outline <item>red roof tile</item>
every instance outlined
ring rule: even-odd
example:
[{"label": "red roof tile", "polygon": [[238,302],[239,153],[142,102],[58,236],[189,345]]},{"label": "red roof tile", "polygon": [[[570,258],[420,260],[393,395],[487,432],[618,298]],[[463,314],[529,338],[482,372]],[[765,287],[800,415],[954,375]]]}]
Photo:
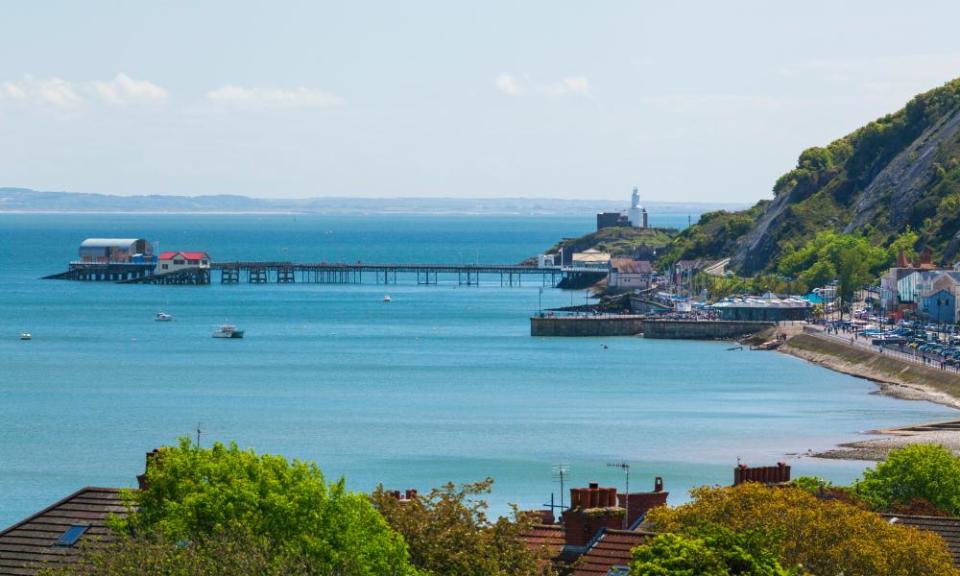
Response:
[{"label": "red roof tile", "polygon": [[573,576],[607,576],[613,568],[622,568],[625,574],[632,558],[632,550],[653,534],[646,532],[607,529],[596,539],[575,565]]},{"label": "red roof tile", "polygon": [[209,259],[207,253],[200,251],[178,252],[180,251],[168,251],[166,252],[162,252],[159,256],[159,260],[172,260],[178,255],[183,256],[183,258],[190,260],[194,260]]},{"label": "red roof tile", "polygon": [[559,555],[565,543],[563,526],[557,525],[533,525],[522,537],[523,539],[530,548],[536,551],[543,551],[545,556],[553,558]]}]

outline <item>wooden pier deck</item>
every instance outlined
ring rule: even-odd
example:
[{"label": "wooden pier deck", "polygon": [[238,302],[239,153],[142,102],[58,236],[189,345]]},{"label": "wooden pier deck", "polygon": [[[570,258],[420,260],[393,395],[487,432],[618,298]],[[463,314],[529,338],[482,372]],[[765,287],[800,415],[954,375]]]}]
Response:
[{"label": "wooden pier deck", "polygon": [[425,286],[452,283],[463,286],[479,286],[482,280],[506,287],[530,285],[555,287],[567,272],[559,267],[544,268],[509,264],[350,263],[302,263],[282,261],[234,261],[230,262],[212,262],[208,268],[181,269],[174,272],[155,274],[152,265],[140,264],[71,262],[69,271],[48,276],[44,279],[59,279],[137,284],[204,285],[215,283],[226,285],[245,284],[375,284],[392,285],[407,283]]},{"label": "wooden pier deck", "polygon": [[309,283],[320,284],[398,284],[401,278],[415,279],[416,285],[436,285],[442,280],[468,286],[479,286],[482,277],[488,280],[498,279],[501,286],[522,286],[524,278],[540,286],[555,286],[565,273],[559,268],[541,268],[534,266],[486,264],[427,264],[405,263],[313,263],[238,261],[234,262],[215,262],[211,264],[211,271],[217,274],[221,284]]}]

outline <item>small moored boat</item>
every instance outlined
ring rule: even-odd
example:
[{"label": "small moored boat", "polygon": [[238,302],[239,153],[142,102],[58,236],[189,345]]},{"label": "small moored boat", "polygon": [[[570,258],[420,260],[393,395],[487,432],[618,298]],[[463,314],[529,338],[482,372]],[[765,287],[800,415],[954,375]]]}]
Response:
[{"label": "small moored boat", "polygon": [[20,340],[32,340],[32,336],[33,335],[28,332],[24,332],[20,334]]},{"label": "small moored boat", "polygon": [[164,312],[158,312],[155,316],[155,321],[164,322],[172,321],[173,319],[172,315]]},{"label": "small moored boat", "polygon": [[390,295],[384,295],[383,300],[383,302],[388,303],[392,301]]},{"label": "small moored boat", "polygon": [[239,329],[232,325],[222,325],[218,330],[214,332],[212,336],[215,338],[221,338],[236,339],[243,338],[244,331]]}]

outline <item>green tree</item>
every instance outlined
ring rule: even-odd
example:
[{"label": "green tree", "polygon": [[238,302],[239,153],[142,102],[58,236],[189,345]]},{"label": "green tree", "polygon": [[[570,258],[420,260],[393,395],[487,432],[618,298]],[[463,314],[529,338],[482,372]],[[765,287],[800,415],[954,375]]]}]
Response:
[{"label": "green tree", "polygon": [[126,494],[132,512],[126,520],[116,522],[117,531],[147,538],[158,538],[161,542],[188,543],[237,534],[264,539],[271,557],[301,559],[320,573],[359,576],[405,575],[414,574],[403,538],[391,529],[366,496],[347,491],[343,480],[328,484],[315,464],[269,455],[258,455],[251,450],[240,450],[235,443],[227,446],[217,443],[210,449],[201,449],[184,437],[177,446],[160,448],[146,472],[146,489]]},{"label": "green tree", "polygon": [[919,239],[919,235],[908,226],[906,230],[898,236],[890,245],[888,250],[889,252],[888,260],[893,263],[901,253],[909,260],[913,260],[917,258],[916,245]]},{"label": "green tree", "polygon": [[246,575],[269,576],[330,576],[331,572],[318,566],[305,557],[277,556],[269,540],[246,533],[220,533],[216,535],[198,538],[185,545],[160,538],[147,536],[135,537],[124,536],[106,546],[82,546],[79,560],[63,567],[41,569],[37,576],[229,576]]},{"label": "green tree", "polygon": [[889,523],[879,515],[863,508],[835,500],[821,500],[804,490],[793,487],[770,488],[754,483],[746,483],[739,486],[724,488],[698,488],[691,492],[692,502],[676,507],[661,507],[650,511],[646,518],[657,532],[684,533],[699,526],[720,525],[738,533],[754,533],[777,535],[770,542],[782,566],[801,566],[807,573],[819,575],[872,576],[957,576],[950,554],[941,538],[935,534]]},{"label": "green tree", "polygon": [[761,544],[757,534],[745,533],[739,534],[719,526],[702,526],[683,534],[662,534],[634,549],[630,575],[636,576],[787,576],[794,573],[781,567],[774,553]]},{"label": "green tree", "polygon": [[457,486],[451,483],[416,498],[400,500],[380,486],[372,495],[373,503],[391,526],[402,535],[409,546],[412,563],[424,573],[439,576],[533,576],[552,573],[548,562],[524,542],[521,536],[530,525],[520,514],[512,521],[502,517],[491,522],[486,515],[487,503],[480,496],[489,492],[493,481],[489,478],[481,482]]},{"label": "green tree", "polygon": [[960,459],[947,449],[939,445],[915,444],[891,451],[886,460],[873,469],[867,469],[862,480],[855,485],[855,491],[873,505],[879,508],[889,508],[897,506],[909,506],[915,499],[924,499],[942,511],[955,515],[960,514]]}]

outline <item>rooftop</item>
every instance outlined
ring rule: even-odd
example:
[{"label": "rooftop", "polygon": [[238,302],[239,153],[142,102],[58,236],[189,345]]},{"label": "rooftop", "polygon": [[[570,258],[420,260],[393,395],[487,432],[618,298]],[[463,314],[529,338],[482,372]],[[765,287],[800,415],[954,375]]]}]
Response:
[{"label": "rooftop", "polygon": [[0,576],[33,576],[42,565],[58,567],[74,561],[78,553],[78,544],[92,541],[109,542],[113,537],[105,522],[112,515],[126,515],[126,509],[121,501],[119,489],[88,487],[74,493],[20,522],[0,532]]},{"label": "rooftop", "polygon": [[889,522],[937,533],[944,541],[953,558],[954,565],[960,567],[960,518],[912,515],[882,514]]},{"label": "rooftop", "polygon": [[572,576],[601,576],[627,574],[632,557],[631,551],[645,540],[653,536],[650,532],[605,529],[594,540],[577,563]]}]

